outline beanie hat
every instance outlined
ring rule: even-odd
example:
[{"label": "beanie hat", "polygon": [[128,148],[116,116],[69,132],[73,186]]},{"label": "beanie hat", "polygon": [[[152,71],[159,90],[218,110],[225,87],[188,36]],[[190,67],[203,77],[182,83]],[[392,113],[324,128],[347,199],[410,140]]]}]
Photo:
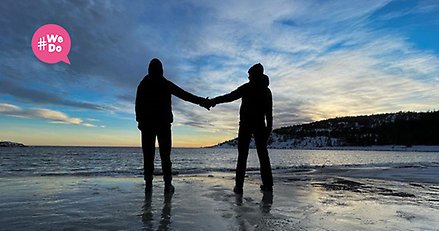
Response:
[{"label": "beanie hat", "polygon": [[263,64],[258,63],[254,65],[248,70],[248,72],[249,74],[255,76],[262,75],[264,71],[264,69],[262,65]]}]

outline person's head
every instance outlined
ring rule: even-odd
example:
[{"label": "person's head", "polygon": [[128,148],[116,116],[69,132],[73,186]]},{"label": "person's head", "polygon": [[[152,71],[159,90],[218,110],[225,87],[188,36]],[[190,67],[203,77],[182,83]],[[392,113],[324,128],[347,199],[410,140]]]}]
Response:
[{"label": "person's head", "polygon": [[248,71],[249,76],[258,76],[263,75],[264,69],[261,63],[256,63],[258,64],[253,65]]},{"label": "person's head", "polygon": [[154,58],[150,61],[148,69],[148,74],[152,76],[163,76],[163,67],[161,62],[158,58]]},{"label": "person's head", "polygon": [[259,86],[268,87],[269,85],[269,80],[268,76],[264,74],[264,68],[262,64],[260,63],[258,63],[254,65],[248,70],[249,78],[250,82],[257,84]]},{"label": "person's head", "polygon": [[262,65],[263,64],[258,63],[250,67],[248,71],[249,77],[248,77],[250,81],[252,81],[256,78],[263,75],[264,69]]}]

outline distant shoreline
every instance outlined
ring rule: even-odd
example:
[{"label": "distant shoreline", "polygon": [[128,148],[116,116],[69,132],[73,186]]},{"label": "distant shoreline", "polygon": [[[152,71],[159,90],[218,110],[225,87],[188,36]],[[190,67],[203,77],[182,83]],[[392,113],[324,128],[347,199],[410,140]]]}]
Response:
[{"label": "distant shoreline", "polygon": [[[328,146],[324,147],[309,147],[297,148],[299,147],[291,148],[268,148],[274,150],[280,150],[278,149],[285,150],[341,150],[341,151],[345,150],[354,151],[394,151],[417,152],[439,152],[439,146],[437,145],[430,146],[426,145],[416,145],[409,147],[401,145],[385,145],[381,146],[338,146],[332,147]],[[209,147],[207,148],[220,149],[235,149],[238,147],[232,146],[226,147]]]},{"label": "distant shoreline", "polygon": [[[354,151],[388,151],[411,152],[439,152],[439,145],[427,146],[429,145],[416,145],[409,147],[402,145],[385,145],[381,146],[352,146],[320,147],[306,147],[298,148],[300,147],[290,148],[269,148],[269,150],[315,150]],[[45,147],[68,148],[142,148],[139,146],[83,146],[51,145],[26,145],[22,146],[0,146],[0,148],[16,147],[20,148],[25,147]],[[208,147],[172,147],[175,149],[237,149],[237,146],[222,146],[220,147],[216,146],[212,146]]]},{"label": "distant shoreline", "polygon": [[26,145],[23,145],[25,144],[9,141],[0,141],[0,147],[26,147]]}]

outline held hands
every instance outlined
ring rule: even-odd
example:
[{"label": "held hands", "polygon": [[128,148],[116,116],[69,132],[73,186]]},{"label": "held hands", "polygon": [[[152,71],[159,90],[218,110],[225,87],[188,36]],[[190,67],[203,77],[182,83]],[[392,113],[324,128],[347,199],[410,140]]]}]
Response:
[{"label": "held hands", "polygon": [[207,97],[201,101],[199,105],[202,107],[207,108],[205,109],[210,110],[210,108],[215,107],[216,104],[214,99],[210,99]]}]

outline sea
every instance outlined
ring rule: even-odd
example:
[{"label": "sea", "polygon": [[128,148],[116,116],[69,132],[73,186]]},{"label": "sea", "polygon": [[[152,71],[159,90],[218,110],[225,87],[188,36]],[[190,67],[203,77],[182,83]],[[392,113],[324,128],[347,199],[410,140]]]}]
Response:
[{"label": "sea", "polygon": [[[39,176],[103,176],[126,177],[141,177],[143,173],[143,155],[140,147],[50,147],[37,146],[33,147],[0,147],[0,177]],[[269,152],[273,173],[285,171],[329,167],[381,168],[385,167],[400,168],[410,168],[439,167],[439,152],[380,151],[328,150],[297,150],[271,149]],[[237,149],[201,148],[173,148],[171,156],[173,167],[173,174],[197,174],[213,172],[234,172],[237,159]],[[249,171],[257,171],[259,164],[256,151],[251,148],[247,164]],[[155,174],[161,175],[160,155],[157,148],[155,163]]]}]

